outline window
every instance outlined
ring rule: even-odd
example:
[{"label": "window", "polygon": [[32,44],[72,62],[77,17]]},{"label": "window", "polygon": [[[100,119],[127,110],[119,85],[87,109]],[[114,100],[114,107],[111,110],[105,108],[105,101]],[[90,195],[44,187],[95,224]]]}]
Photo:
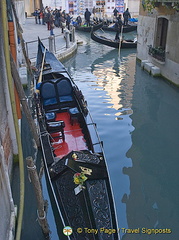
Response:
[{"label": "window", "polygon": [[157,27],[156,38],[155,45],[156,47],[160,47],[164,49],[165,49],[166,45],[167,36],[168,24],[168,19],[161,17],[162,18],[158,18]]},{"label": "window", "polygon": [[163,62],[165,62],[165,51],[167,38],[168,24],[168,19],[161,17],[159,18],[158,19],[156,32],[156,36],[155,41],[153,48],[150,44],[149,49],[149,55],[153,56],[154,58],[159,60]]}]

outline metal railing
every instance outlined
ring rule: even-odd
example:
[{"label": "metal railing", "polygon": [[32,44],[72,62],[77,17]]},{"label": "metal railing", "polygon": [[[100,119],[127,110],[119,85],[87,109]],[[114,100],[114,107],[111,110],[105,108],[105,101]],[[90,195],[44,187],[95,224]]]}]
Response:
[{"label": "metal railing", "polygon": [[[35,41],[30,41],[25,43],[26,47],[26,50],[28,58],[31,59],[36,58],[38,47],[38,40],[33,40]],[[54,49],[55,53],[59,50],[66,47],[66,42],[64,38],[64,43],[58,39],[60,36],[60,40],[62,39],[61,36],[62,35],[55,35],[54,38]],[[49,49],[49,39],[50,37],[42,39],[41,40],[45,46],[46,47]]]},{"label": "metal railing", "polygon": [[161,47],[153,47],[150,45],[149,47],[148,54],[154,58],[162,62],[165,62],[165,50]]},{"label": "metal railing", "polygon": [[[61,50],[69,47],[70,46],[70,42],[75,42],[75,32],[73,27],[69,32],[67,29],[64,35],[64,39],[62,36],[62,34],[50,36],[46,38],[41,39],[42,42],[47,49],[53,49],[53,52],[56,53]],[[34,41],[25,42],[27,57],[30,59],[36,58],[38,47],[38,40],[34,40]],[[51,41],[52,39],[53,37],[53,41]]]}]

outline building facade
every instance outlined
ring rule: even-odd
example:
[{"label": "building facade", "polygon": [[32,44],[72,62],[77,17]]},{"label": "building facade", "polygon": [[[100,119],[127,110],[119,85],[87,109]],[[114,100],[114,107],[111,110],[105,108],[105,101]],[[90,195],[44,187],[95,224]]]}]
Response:
[{"label": "building facade", "polygon": [[9,91],[7,62],[6,59],[7,54],[5,51],[4,39],[5,31],[7,34],[7,22],[3,14],[6,13],[3,4],[5,3],[0,1],[0,13],[3,19],[0,23],[0,64],[1,68],[0,81],[1,88],[0,89],[0,223],[0,227],[1,239],[13,239],[13,236],[15,224],[15,208],[12,196],[11,188],[11,184],[13,164],[13,156],[18,154],[16,138],[15,130],[12,111],[10,96]]},{"label": "building facade", "polygon": [[25,6],[25,11],[27,14],[27,16],[31,16],[35,9],[47,6],[49,6],[54,9],[56,8],[58,9],[62,9],[72,14],[73,15],[83,15],[85,11],[86,7],[87,8],[92,12],[94,7],[98,16],[103,17],[112,17],[113,15],[113,11],[116,7],[119,12],[119,13],[123,13],[128,6],[129,9],[132,17],[134,16],[138,16],[139,12],[139,4],[140,0],[17,0],[18,4],[16,2],[16,5],[21,5],[21,9],[23,9],[23,3]]},{"label": "building facade", "polygon": [[176,47],[179,45],[179,31],[176,29],[179,29],[179,6],[178,1],[174,0],[166,1],[168,0],[158,0],[153,4],[149,5],[145,4],[147,1],[141,1],[140,8],[140,12],[138,24],[138,39],[137,56],[139,60],[146,60],[148,61],[160,69],[161,75],[170,81],[179,86],[179,52]]}]

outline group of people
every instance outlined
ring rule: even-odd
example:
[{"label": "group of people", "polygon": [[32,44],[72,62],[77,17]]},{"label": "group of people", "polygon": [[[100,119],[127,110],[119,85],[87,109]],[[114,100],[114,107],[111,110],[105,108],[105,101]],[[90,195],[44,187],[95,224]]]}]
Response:
[{"label": "group of people", "polygon": [[116,19],[115,26],[116,30],[117,28],[115,39],[117,41],[119,40],[119,36],[121,29],[122,25],[127,26],[128,24],[128,22],[131,17],[130,13],[129,12],[128,7],[126,10],[123,14],[124,23],[123,21],[122,23],[122,18],[121,14],[119,14],[117,9],[115,8],[113,12]]},{"label": "group of people", "polygon": [[[123,14],[124,24],[123,22],[124,26],[128,25],[128,22],[131,17],[130,12],[129,14],[129,9],[127,8],[125,12]],[[119,13],[117,9],[115,8],[113,12],[114,13],[114,17],[117,18]]]},{"label": "group of people", "polygon": [[[64,32],[64,28],[67,27],[69,30],[70,28],[70,24],[72,20],[73,17],[69,16],[71,15],[67,13],[66,14],[64,9],[63,12],[61,9],[57,10],[59,9],[51,10],[51,8],[47,6],[43,9],[36,9],[33,14],[35,17],[35,23],[38,24],[47,25],[47,30],[50,30],[50,35],[54,35],[53,31],[54,27],[61,27],[62,31],[62,33]],[[91,12],[90,12],[87,7],[86,10],[84,14],[85,21],[87,26],[90,26],[90,22]],[[81,16],[78,16],[76,19],[77,25],[81,26],[82,22],[82,20]]]},{"label": "group of people", "polygon": [[[91,13],[88,9],[87,7],[86,10],[84,14],[84,16],[85,22],[87,27],[90,26],[90,21]],[[77,16],[76,20],[76,24],[79,26],[81,26],[82,22],[82,19],[80,15],[78,16]]]},{"label": "group of people", "polygon": [[50,35],[54,35],[53,31],[54,27],[59,27],[62,29],[62,33],[64,32],[64,28],[66,27],[69,29],[70,29],[70,25],[72,18],[67,12],[66,14],[64,9],[63,12],[60,8],[60,10],[57,9],[53,10],[52,11],[50,7],[46,6],[43,10],[37,9],[35,10],[33,15],[35,16],[35,22],[36,24],[40,24],[47,25],[47,30],[50,30]]},{"label": "group of people", "polygon": [[[70,28],[70,24],[72,20],[72,18],[69,13],[65,13],[65,10],[57,9],[53,10],[49,7],[47,6],[43,9],[37,9],[34,11],[35,21],[36,24],[40,24],[47,25],[47,30],[50,30],[50,35],[54,35],[53,30],[55,26],[58,27],[60,27],[62,29],[62,33],[64,32],[64,28],[67,27],[69,30]],[[116,41],[119,37],[119,35],[122,24],[125,26],[126,25],[128,25],[128,22],[131,17],[131,16],[127,7],[126,11],[123,13],[124,23],[122,22],[121,15],[116,8],[115,8],[113,12],[116,19],[115,26],[115,28],[119,30],[120,31],[117,31],[115,39]],[[87,27],[90,26],[90,22],[91,12],[90,12],[87,7],[84,15],[85,22]],[[78,26],[81,26],[82,22],[82,20],[81,16],[79,16],[76,18],[76,22]]]}]

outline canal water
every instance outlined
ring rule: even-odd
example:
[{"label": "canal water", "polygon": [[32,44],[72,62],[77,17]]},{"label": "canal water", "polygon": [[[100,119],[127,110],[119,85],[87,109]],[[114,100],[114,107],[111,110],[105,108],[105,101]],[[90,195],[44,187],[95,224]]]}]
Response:
[{"label": "canal water", "polygon": [[[112,183],[116,207],[121,240],[179,240],[179,173],[179,129],[178,125],[179,119],[179,90],[162,79],[152,77],[146,72],[142,70],[140,66],[136,61],[136,49],[121,49],[120,52],[116,49],[101,45],[91,40],[89,33],[77,33],[83,42],[78,48],[77,54],[72,58],[64,63],[65,66],[73,77],[76,83],[82,91],[88,103],[89,108],[94,120],[97,124],[98,132],[103,143]],[[42,236],[39,232],[39,227],[27,228],[28,220],[22,234],[22,240],[29,240],[33,239],[43,240]],[[52,240],[58,240],[53,222],[54,220],[50,205],[49,207],[48,218],[52,234]],[[44,197],[48,200],[48,194],[45,187],[45,179],[43,176],[42,181],[44,192]],[[35,213],[28,215],[32,223],[35,220]],[[135,37],[135,33],[125,34],[126,38],[131,38]],[[114,38],[115,33],[107,33],[110,37]],[[99,31],[98,34],[104,34]],[[130,229],[134,229],[132,233]]]},{"label": "canal water", "polygon": [[[179,90],[160,78],[154,78],[141,69],[140,65],[136,61],[136,50],[132,49],[121,49],[120,53],[115,49],[96,43],[89,38],[89,34],[80,33],[80,37],[84,42],[83,46],[79,46],[77,55],[65,63],[65,65],[77,84],[83,92],[88,102],[88,106],[97,125],[98,131],[101,139],[104,143],[104,148],[111,177],[117,211],[119,227],[122,240],[179,240],[179,207],[179,124]],[[133,38],[135,33],[125,34],[125,38]],[[135,233],[130,233],[129,229],[137,229]],[[109,33],[110,37],[114,39],[114,33]],[[149,229],[156,229],[155,233]],[[99,30],[98,34],[103,34]]]}]

